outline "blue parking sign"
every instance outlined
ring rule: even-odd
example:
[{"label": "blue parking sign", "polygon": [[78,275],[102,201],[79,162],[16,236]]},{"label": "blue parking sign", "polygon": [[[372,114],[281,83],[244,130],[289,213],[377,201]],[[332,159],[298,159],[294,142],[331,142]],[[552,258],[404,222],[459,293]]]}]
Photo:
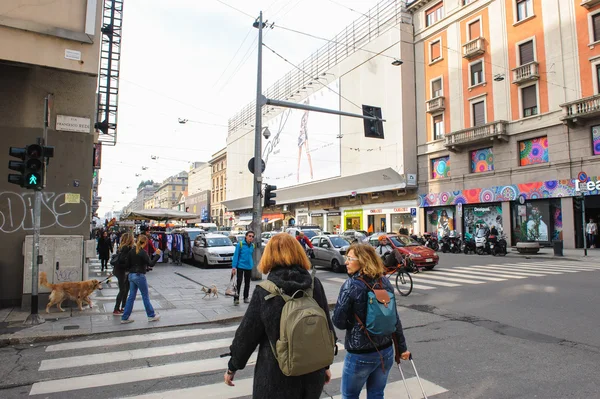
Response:
[{"label": "blue parking sign", "polygon": [[413,215],[413,217],[417,215],[417,209],[415,208],[410,208],[410,213],[412,217]]}]

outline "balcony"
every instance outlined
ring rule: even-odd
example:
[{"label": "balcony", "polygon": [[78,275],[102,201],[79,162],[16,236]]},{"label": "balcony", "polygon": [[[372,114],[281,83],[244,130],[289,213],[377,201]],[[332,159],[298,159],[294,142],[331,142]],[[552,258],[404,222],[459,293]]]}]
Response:
[{"label": "balcony", "polygon": [[427,101],[426,104],[427,112],[429,113],[433,113],[445,110],[445,97],[443,96],[439,96]]},{"label": "balcony", "polygon": [[450,133],[445,136],[445,147],[452,151],[456,152],[469,145],[476,143],[488,141],[491,142],[497,139],[497,140],[508,141],[508,136],[506,131],[507,121],[500,120],[483,125],[457,131]]},{"label": "balcony", "polygon": [[470,59],[477,56],[481,55],[485,52],[484,43],[484,39],[480,37],[463,44],[463,58]]},{"label": "balcony", "polygon": [[562,106],[564,115],[561,118],[562,122],[572,127],[576,125],[584,125],[588,119],[600,116],[600,95],[595,95],[560,105]]},{"label": "balcony", "polygon": [[539,79],[539,63],[535,61],[518,67],[512,70],[513,74],[513,78],[512,83],[518,85]]},{"label": "balcony", "polygon": [[582,0],[580,4],[582,6],[588,9],[589,9],[599,4],[600,4],[600,0]]}]

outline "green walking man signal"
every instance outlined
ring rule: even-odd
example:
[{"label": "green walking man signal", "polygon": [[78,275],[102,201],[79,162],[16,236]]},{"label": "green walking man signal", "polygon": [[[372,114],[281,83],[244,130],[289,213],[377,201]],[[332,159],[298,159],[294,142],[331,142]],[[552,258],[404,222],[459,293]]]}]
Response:
[{"label": "green walking man signal", "polygon": [[45,179],[46,167],[49,158],[54,157],[54,147],[48,146],[44,146],[37,144],[30,144],[23,148],[17,147],[10,147],[9,154],[12,157],[18,158],[22,161],[9,161],[8,169],[20,172],[20,174],[9,174],[8,179],[9,183],[15,184],[27,189],[40,190],[43,188]]}]

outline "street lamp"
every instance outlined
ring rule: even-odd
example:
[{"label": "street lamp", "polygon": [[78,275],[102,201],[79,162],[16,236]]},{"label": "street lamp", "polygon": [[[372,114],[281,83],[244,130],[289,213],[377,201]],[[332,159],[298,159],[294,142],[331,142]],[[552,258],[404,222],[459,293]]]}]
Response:
[{"label": "street lamp", "polygon": [[391,64],[394,66],[401,66],[403,63],[403,61],[399,59],[395,59]]}]

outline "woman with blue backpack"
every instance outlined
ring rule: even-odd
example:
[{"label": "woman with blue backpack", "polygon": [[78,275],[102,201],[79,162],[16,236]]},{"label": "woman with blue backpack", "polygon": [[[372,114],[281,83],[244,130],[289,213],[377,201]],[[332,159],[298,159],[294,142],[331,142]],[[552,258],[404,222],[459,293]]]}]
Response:
[{"label": "woman with blue backpack", "polygon": [[[383,398],[388,376],[394,361],[406,360],[410,358],[396,306],[393,287],[388,279],[384,277],[384,265],[374,248],[367,244],[352,244],[347,252],[346,265],[349,279],[342,285],[332,320],[337,329],[346,330],[345,341],[346,354],[342,376],[341,391],[343,399],[358,399],[362,388],[367,385],[367,399]],[[397,352],[394,357],[394,346]]]}]

